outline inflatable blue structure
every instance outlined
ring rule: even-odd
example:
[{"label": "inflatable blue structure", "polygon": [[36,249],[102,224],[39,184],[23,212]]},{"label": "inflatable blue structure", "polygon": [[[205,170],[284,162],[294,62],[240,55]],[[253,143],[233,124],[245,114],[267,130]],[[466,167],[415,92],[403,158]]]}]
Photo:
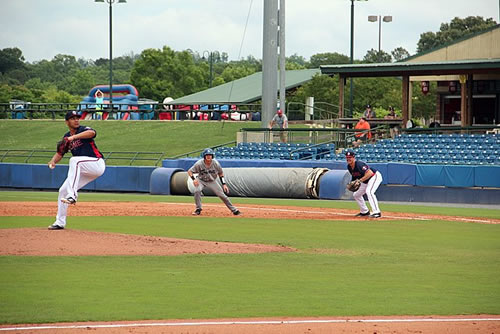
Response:
[{"label": "inflatable blue structure", "polygon": [[[138,104],[139,94],[137,88],[129,84],[118,84],[112,86],[113,101],[112,116],[116,119],[131,119],[131,111],[139,109]],[[106,85],[99,85],[92,88],[87,96],[80,102],[80,108],[82,111],[82,118],[86,118],[90,111],[92,118],[103,119],[108,119],[110,110],[109,101],[110,86]],[[103,98],[99,98],[99,93],[102,93]]]}]

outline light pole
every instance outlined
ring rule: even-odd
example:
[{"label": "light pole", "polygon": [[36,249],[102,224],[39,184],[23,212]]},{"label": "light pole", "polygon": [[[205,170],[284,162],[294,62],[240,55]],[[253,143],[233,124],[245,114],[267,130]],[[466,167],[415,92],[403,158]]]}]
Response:
[{"label": "light pole", "polygon": [[206,53],[208,58],[209,64],[209,86],[211,89],[212,85],[213,75],[213,69],[214,57],[215,53],[219,58],[220,56],[220,55],[218,51],[210,51],[210,52],[205,50],[203,53],[203,55],[202,59],[206,59],[205,55]]},{"label": "light pole", "polygon": [[381,25],[382,21],[385,22],[392,22],[392,16],[385,16],[381,17],[381,15],[375,16],[377,15],[372,15],[368,16],[368,21],[371,22],[379,22],[378,41],[378,60],[380,63],[380,59],[381,53],[380,55],[381,49]]},{"label": "light pole", "polygon": [[[354,52],[353,46],[354,42],[354,1],[368,1],[366,0],[350,0],[351,2],[351,21],[350,42],[350,64],[353,64]],[[351,76],[350,81],[350,93],[349,108],[349,112],[347,116],[352,117],[353,113],[353,79]]]},{"label": "light pole", "polygon": [[115,2],[122,3],[126,3],[126,0],[93,0],[96,2],[102,3],[107,2],[109,5],[109,90],[110,88],[109,95],[109,102],[111,109],[113,108],[112,91],[113,70],[112,63],[112,6]]}]

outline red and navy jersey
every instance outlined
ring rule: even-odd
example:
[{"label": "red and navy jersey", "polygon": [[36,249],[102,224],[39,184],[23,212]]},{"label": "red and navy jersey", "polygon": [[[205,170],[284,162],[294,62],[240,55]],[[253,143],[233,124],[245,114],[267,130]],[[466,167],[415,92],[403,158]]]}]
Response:
[{"label": "red and navy jersey", "polygon": [[[355,163],[354,168],[351,168],[348,164],[348,170],[352,176],[352,181],[358,179],[362,178],[368,170],[372,170],[374,174],[378,171],[375,169],[370,167],[365,163],[359,160],[356,160]],[[368,183],[367,179],[364,183]]]},{"label": "red and navy jersey", "polygon": [[[103,157],[101,153],[98,149],[95,143],[94,139],[96,135],[92,138],[80,139],[74,140],[71,142],[70,149],[73,156],[85,156],[101,158]],[[95,130],[89,127],[83,126],[79,126],[75,134],[77,134],[88,130],[92,130],[96,132]],[[72,135],[68,131],[63,137],[68,137]]]}]

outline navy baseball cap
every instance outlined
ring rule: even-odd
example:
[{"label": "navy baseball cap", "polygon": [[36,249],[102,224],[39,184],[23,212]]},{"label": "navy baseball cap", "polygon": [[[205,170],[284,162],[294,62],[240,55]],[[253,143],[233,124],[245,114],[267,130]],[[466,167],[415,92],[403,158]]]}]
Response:
[{"label": "navy baseball cap", "polygon": [[65,116],[65,120],[69,120],[71,118],[76,116],[79,117],[79,115],[77,111],[71,111],[67,112]]},{"label": "navy baseball cap", "polygon": [[351,149],[349,149],[345,152],[345,156],[348,157],[355,157],[355,152]]}]

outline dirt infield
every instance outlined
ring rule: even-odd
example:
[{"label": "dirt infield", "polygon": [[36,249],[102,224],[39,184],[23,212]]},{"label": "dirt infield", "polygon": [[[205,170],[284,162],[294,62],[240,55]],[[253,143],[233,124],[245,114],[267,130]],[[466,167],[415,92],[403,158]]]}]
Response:
[{"label": "dirt infield", "polygon": [[[78,202],[75,206],[70,206],[67,216],[190,216],[195,206],[189,203],[147,202]],[[242,217],[248,218],[279,219],[335,220],[371,220],[371,218],[363,217],[364,218],[354,217],[357,211],[353,210],[306,207],[255,205],[246,204],[237,206],[243,214],[235,219]],[[56,202],[29,202],[29,204],[22,202],[0,202],[0,216],[51,216],[55,217],[57,209]],[[474,223],[493,224],[500,224],[500,219],[493,219],[449,216],[445,215],[430,215],[406,213],[383,213],[383,217],[377,220],[397,220],[401,219],[418,220],[429,220],[433,219]],[[233,217],[230,211],[222,204],[204,204],[201,217]]]},{"label": "dirt infield", "polygon": [[33,325],[0,326],[0,331],[19,334],[81,334],[85,333],[108,334],[232,334],[328,334],[336,333],[351,334],[357,333],[370,334],[384,334],[407,333],[430,334],[500,334],[500,316],[478,315],[478,316],[430,317],[373,317],[293,318],[268,318],[234,319],[180,320],[158,321],[117,322],[82,323],[41,324]]},{"label": "dirt infield", "polygon": [[[127,255],[172,256],[186,254],[284,252],[296,251],[292,248],[277,246],[204,241],[72,230],[70,216],[191,216],[193,204],[180,203],[118,202],[80,202],[69,208],[68,230],[49,231],[45,228],[0,229],[0,255],[60,256]],[[452,333],[500,333],[500,316],[488,315],[437,317],[433,316],[415,317],[286,318],[228,319],[148,321],[101,323],[73,323],[37,325],[1,325],[0,331],[8,333],[34,334],[63,333],[75,334],[92,332],[99,334],[137,333],[166,334],[212,334],[311,333],[421,333],[425,334]],[[235,218],[223,204],[205,204],[201,217],[232,217],[236,219],[245,218],[371,221],[370,218],[354,218],[356,211],[348,210],[302,207],[250,205],[243,205],[238,207],[243,214]],[[53,202],[0,202],[0,216],[56,216],[57,205]],[[500,224],[500,219],[466,218],[461,217],[412,214],[404,213],[384,213],[382,220],[397,220],[401,219],[420,220],[438,219],[471,223]]]}]

